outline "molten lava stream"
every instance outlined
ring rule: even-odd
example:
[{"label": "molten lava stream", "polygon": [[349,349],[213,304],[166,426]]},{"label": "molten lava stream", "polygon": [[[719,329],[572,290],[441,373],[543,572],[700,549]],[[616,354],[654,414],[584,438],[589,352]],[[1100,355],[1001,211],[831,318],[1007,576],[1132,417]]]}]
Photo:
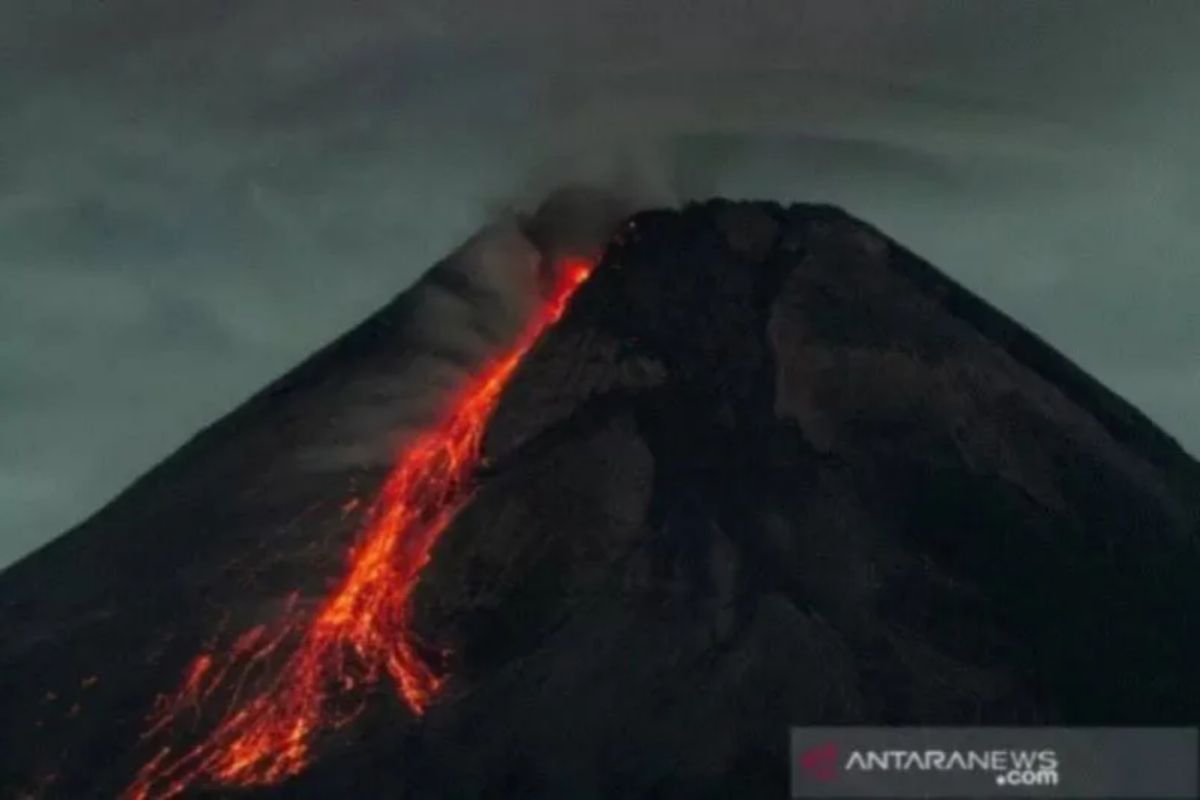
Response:
[{"label": "molten lava stream", "polygon": [[422,657],[411,629],[408,602],[436,541],[469,498],[469,481],[479,459],[483,433],[502,392],[525,354],[547,327],[559,319],[575,290],[586,280],[595,262],[573,257],[557,265],[555,285],[515,345],[483,366],[456,398],[440,421],[423,433],[399,457],[372,506],[350,556],[346,574],[308,621],[288,624],[272,639],[259,627],[242,634],[218,668],[212,654],[200,654],[188,669],[180,690],[157,706],[146,735],[154,737],[223,689],[237,699],[243,685],[261,680],[273,654],[298,630],[298,645],[260,690],[233,705],[201,742],[179,752],[166,745],[142,767],[123,796],[129,800],[176,797],[197,784],[212,783],[238,786],[271,785],[301,772],[309,764],[316,734],[348,724],[362,707],[361,701],[348,712],[334,704],[388,676],[413,713],[422,714],[445,681]]}]

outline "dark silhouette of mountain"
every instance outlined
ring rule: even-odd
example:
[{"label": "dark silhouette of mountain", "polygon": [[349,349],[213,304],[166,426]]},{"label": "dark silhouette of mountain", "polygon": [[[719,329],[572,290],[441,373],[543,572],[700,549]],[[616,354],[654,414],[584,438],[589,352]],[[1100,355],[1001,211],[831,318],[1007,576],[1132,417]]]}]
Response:
[{"label": "dark silhouette of mountain", "polygon": [[[877,231],[830,206],[716,202],[637,214],[621,227],[591,278],[520,366],[488,428],[474,495],[439,542],[411,603],[415,627],[449,678],[430,709],[418,718],[382,683],[354,722],[321,738],[315,762],[298,777],[270,789],[197,788],[190,796],[320,798],[710,798],[787,796],[788,725],[847,723],[1074,724],[1189,723],[1200,721],[1200,466],[1146,418],[1033,335]],[[346,498],[371,495],[387,468],[371,459],[312,464],[308,457],[379,399],[379,380],[409,369],[411,296],[405,296],[206,431],[81,526],[0,575],[0,787],[12,796],[115,797],[155,750],[139,738],[156,695],[174,690],[196,652],[230,643],[241,631],[311,607],[338,577],[357,524]]]}]

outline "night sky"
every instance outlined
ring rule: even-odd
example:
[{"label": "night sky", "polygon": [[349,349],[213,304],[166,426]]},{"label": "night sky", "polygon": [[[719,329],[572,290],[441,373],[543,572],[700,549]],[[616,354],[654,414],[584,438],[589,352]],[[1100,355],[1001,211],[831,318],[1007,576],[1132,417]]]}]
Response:
[{"label": "night sky", "polygon": [[0,16],[0,562],[7,563],[78,522],[205,425],[389,299],[500,208],[530,203],[553,185],[584,178],[669,202],[712,194],[835,203],[877,225],[1040,334],[1148,413],[1195,454],[1200,442],[1200,3],[1048,2],[1043,3],[705,2],[294,0],[3,0]]}]

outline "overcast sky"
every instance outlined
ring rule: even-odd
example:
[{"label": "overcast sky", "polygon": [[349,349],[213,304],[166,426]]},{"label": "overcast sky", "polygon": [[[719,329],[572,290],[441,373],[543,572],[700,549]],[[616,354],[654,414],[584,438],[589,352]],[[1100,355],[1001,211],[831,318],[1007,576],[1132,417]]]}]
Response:
[{"label": "overcast sky", "polygon": [[634,184],[662,196],[723,195],[834,202],[876,224],[1045,337],[1143,409],[1196,454],[1200,441],[1200,2],[954,3],[632,0],[443,0],[0,0],[0,564],[8,563],[82,519],[207,423],[389,299],[499,207],[575,177]]}]

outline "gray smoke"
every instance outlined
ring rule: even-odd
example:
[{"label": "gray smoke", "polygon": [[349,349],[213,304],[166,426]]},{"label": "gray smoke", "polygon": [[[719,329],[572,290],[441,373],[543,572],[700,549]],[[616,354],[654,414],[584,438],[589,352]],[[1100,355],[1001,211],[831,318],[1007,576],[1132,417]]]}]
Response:
[{"label": "gray smoke", "polygon": [[635,208],[634,199],[599,189],[575,186],[554,191],[530,214],[504,212],[434,266],[405,292],[404,328],[396,337],[406,356],[403,368],[384,376],[372,375],[355,383],[346,392],[341,423],[331,432],[335,440],[310,448],[300,456],[306,469],[335,472],[348,467],[388,467],[394,462],[395,453],[443,412],[447,403],[484,364],[512,346],[539,307],[559,259],[569,256],[598,257],[618,223]]}]

